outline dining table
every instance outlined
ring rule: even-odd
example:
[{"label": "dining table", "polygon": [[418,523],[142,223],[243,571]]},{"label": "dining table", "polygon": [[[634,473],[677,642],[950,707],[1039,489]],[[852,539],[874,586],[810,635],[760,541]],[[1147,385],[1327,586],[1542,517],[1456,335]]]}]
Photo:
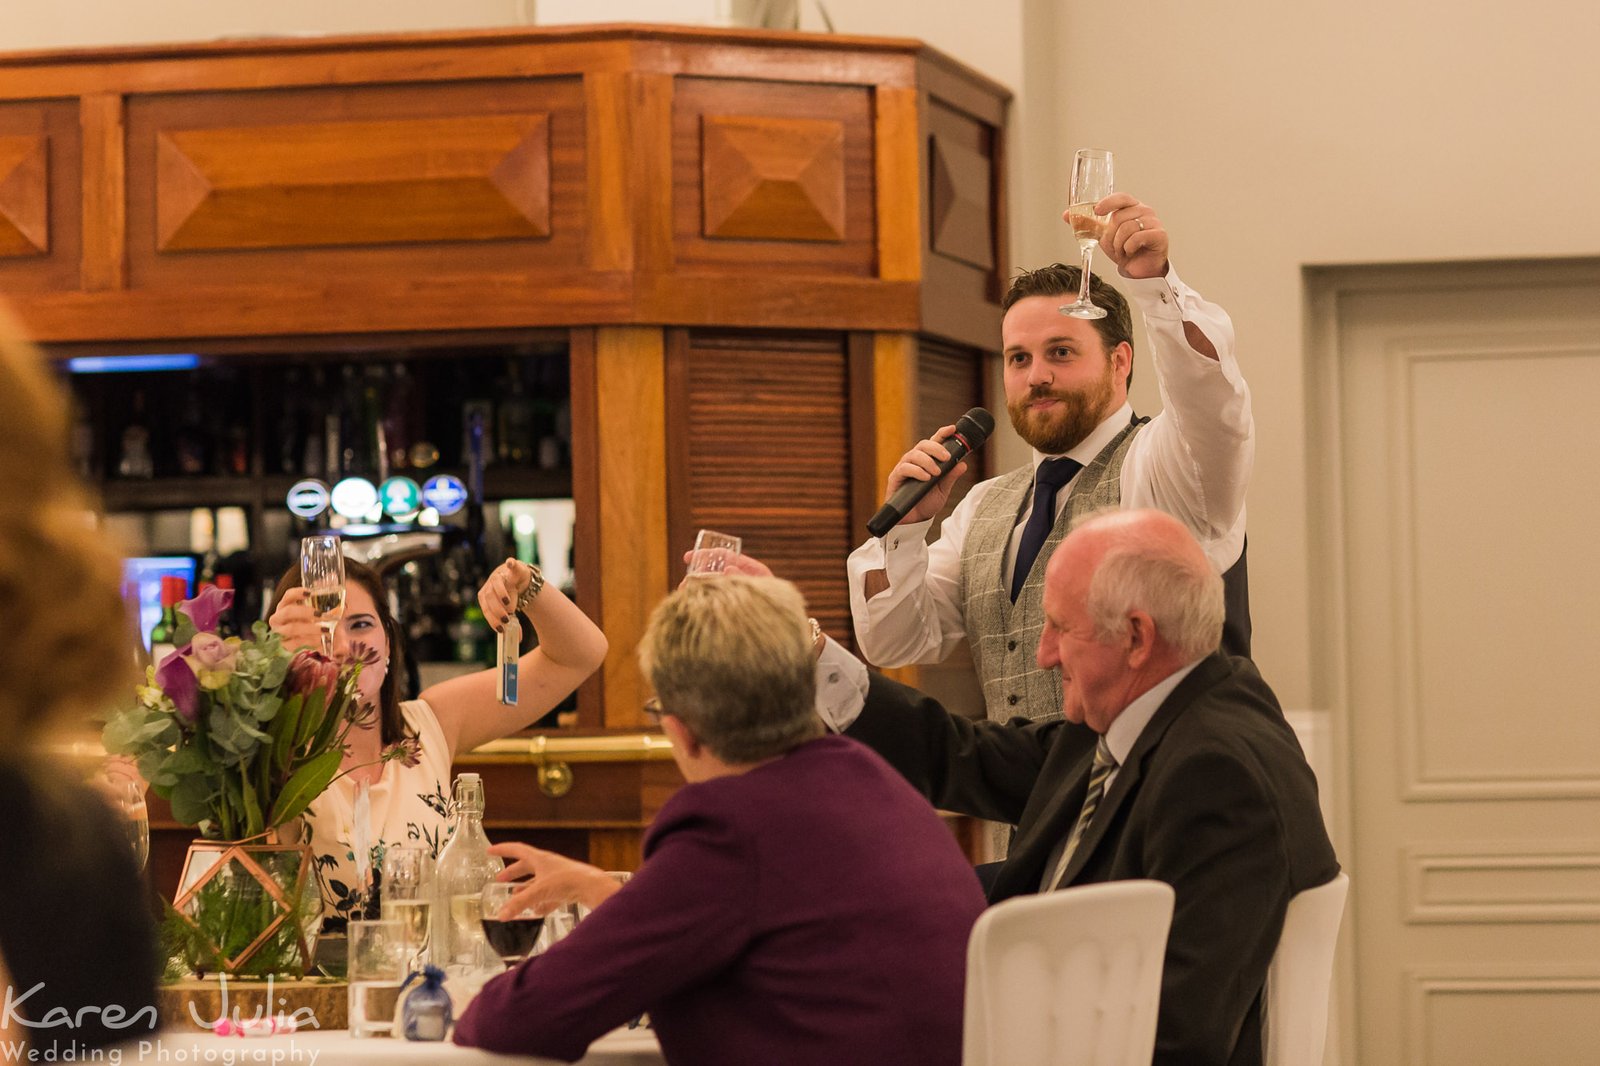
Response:
[{"label": "dining table", "polygon": [[[221,1066],[361,1066],[386,1063],[436,1063],[445,1066],[507,1066],[514,1063],[529,1066],[555,1066],[558,1060],[534,1056],[501,1055],[449,1043],[413,1041],[386,1037],[352,1037],[348,1030],[309,1030],[265,1036],[220,1036],[213,1033],[170,1028],[125,1049],[122,1061],[199,1066],[206,1063]],[[649,1028],[618,1029],[597,1039],[579,1061],[586,1066],[662,1066],[665,1061],[654,1033]]]}]

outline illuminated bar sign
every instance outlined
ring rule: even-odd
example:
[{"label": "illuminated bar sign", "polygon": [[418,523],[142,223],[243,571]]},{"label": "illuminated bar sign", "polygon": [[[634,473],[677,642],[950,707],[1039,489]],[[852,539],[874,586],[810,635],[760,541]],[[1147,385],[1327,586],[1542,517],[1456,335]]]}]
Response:
[{"label": "illuminated bar sign", "polygon": [[301,518],[309,520],[318,517],[328,508],[330,501],[329,487],[320,480],[308,479],[294,483],[287,495],[287,507],[292,513]]},{"label": "illuminated bar sign", "polygon": [[449,475],[439,475],[429,479],[424,485],[422,491],[423,502],[434,509],[442,516],[447,516],[462,510],[468,498],[466,486],[459,478]]}]

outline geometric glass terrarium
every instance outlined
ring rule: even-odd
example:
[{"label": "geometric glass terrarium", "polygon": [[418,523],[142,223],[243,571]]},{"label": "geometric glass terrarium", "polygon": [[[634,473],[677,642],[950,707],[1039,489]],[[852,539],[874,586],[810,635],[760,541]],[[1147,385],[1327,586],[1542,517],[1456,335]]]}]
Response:
[{"label": "geometric glass terrarium", "polygon": [[305,844],[266,844],[195,840],[190,846],[173,908],[179,949],[190,970],[196,973],[222,972],[235,976],[303,976],[311,967],[322,906],[313,850]]}]

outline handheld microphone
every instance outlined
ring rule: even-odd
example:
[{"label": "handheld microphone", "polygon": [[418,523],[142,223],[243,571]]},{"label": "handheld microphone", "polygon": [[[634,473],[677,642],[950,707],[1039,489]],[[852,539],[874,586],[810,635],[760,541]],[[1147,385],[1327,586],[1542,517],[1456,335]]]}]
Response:
[{"label": "handheld microphone", "polygon": [[933,487],[936,483],[965,458],[975,452],[982,446],[994,429],[994,418],[982,407],[973,407],[956,422],[953,434],[942,441],[951,457],[939,465],[939,473],[926,480],[908,479],[899,486],[884,505],[874,514],[867,524],[868,533],[880,538],[901,521],[905,516]]}]

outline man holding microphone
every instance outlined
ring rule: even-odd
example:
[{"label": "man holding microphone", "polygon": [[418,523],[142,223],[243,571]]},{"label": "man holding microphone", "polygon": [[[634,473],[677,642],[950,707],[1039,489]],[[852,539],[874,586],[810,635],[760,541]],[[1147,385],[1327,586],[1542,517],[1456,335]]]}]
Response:
[{"label": "man holding microphone", "polygon": [[[1057,680],[1034,662],[1044,621],[1042,593],[1046,563],[1075,517],[1108,507],[1156,508],[1176,517],[1195,535],[1215,569],[1224,574],[1228,608],[1223,650],[1248,656],[1250,634],[1244,555],[1244,500],[1255,447],[1249,393],[1233,356],[1233,327],[1227,313],[1183,283],[1170,265],[1168,233],[1152,207],[1123,192],[1101,200],[1095,210],[1109,218],[1099,247],[1118,268],[1125,288],[1144,316],[1165,408],[1153,418],[1137,418],[1127,400],[1133,355],[1129,301],[1096,276],[1091,281],[1091,299],[1109,313],[1098,321],[1067,317],[1059,309],[1078,292],[1079,269],[1058,264],[1018,275],[1004,299],[1002,334],[1006,404],[1014,429],[1033,449],[1031,464],[976,485],[944,523],[936,541],[926,544],[926,531],[967,464],[957,463],[884,537],[870,539],[851,554],[848,567],[852,611],[858,643],[867,661],[885,667],[942,661],[964,637],[969,642],[990,719],[1054,719],[1062,712]],[[950,456],[943,442],[955,429],[948,425],[907,452],[889,474],[887,496],[909,479],[931,480]]]}]

